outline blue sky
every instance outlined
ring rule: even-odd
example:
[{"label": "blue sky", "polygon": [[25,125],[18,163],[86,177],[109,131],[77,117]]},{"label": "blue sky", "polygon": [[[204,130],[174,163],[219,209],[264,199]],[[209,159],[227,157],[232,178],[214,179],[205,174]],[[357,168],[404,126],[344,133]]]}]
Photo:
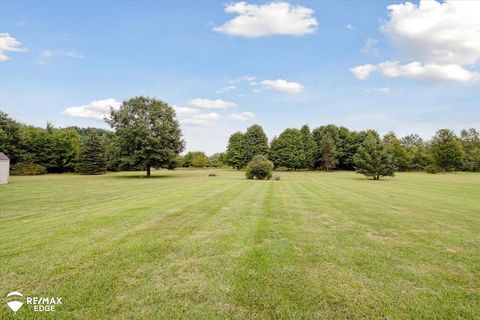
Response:
[{"label": "blue sky", "polygon": [[261,123],[270,138],[288,127],[299,127],[306,123],[313,127],[331,123],[357,130],[372,128],[382,133],[393,130],[400,136],[415,132],[428,139],[437,129],[446,127],[457,130],[468,127],[480,127],[479,87],[480,31],[480,7],[477,3],[465,8],[451,2],[430,4],[414,2],[411,6],[400,1],[324,1],[254,2],[242,3],[214,1],[128,2],[37,2],[0,2],[0,109],[22,122],[43,126],[50,122],[58,126],[72,125],[106,127],[97,117],[109,105],[115,106],[124,99],[137,95],[154,96],[176,106],[189,150],[201,150],[211,153],[224,150],[229,135],[254,123]]}]

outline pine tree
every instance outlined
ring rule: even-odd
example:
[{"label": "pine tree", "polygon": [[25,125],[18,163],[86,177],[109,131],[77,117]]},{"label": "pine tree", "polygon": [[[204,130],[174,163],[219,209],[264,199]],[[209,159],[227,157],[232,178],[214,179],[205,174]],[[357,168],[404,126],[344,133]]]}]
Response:
[{"label": "pine tree", "polygon": [[360,173],[373,178],[373,180],[379,180],[381,176],[393,176],[397,168],[395,166],[393,156],[385,150],[385,148],[380,140],[374,134],[369,134],[359,148],[354,158],[357,173]]},{"label": "pine tree", "polygon": [[77,171],[83,174],[87,174],[91,175],[100,174],[104,173],[106,169],[103,146],[101,144],[94,130],[86,140],[83,145],[78,160]]},{"label": "pine tree", "polygon": [[335,143],[333,139],[328,132],[322,138],[319,146],[319,150],[321,157],[322,167],[324,171],[329,171],[336,166],[338,162],[337,157],[337,153]]},{"label": "pine tree", "polygon": [[315,156],[317,152],[316,147],[317,147],[315,141],[308,125],[304,125],[300,130],[303,138],[303,148],[305,159],[305,161],[303,165],[303,168],[309,169],[313,169],[315,165]]}]

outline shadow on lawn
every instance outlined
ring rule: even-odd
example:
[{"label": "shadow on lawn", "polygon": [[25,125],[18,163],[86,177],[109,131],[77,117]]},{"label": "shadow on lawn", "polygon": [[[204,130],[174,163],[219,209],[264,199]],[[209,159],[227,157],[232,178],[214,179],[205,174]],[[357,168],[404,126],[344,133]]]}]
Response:
[{"label": "shadow on lawn", "polygon": [[119,179],[147,179],[145,180],[154,179],[163,179],[172,178],[176,178],[179,177],[173,174],[151,175],[150,177],[148,177],[144,174],[119,174],[117,175],[111,175],[110,178]]}]

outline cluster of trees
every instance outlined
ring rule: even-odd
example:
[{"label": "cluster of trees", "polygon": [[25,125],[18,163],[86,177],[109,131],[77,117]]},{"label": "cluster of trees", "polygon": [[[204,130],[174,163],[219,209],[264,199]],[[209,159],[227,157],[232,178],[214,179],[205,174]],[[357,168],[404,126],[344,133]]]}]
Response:
[{"label": "cluster of trees", "polygon": [[[49,124],[45,129],[19,123],[3,112],[0,112],[0,148],[10,159],[14,167],[33,168],[43,167],[47,172],[56,173],[76,171],[87,174],[97,174],[109,170],[146,170],[149,177],[151,168],[167,168],[172,169],[177,166],[177,157],[184,148],[181,130],[172,107],[162,101],[146,97],[137,97],[124,101],[118,110],[111,110],[110,114],[106,121],[115,131],[109,131],[100,129],[72,127],[62,128],[56,128]],[[18,168],[17,172],[24,172]]]},{"label": "cluster of trees", "polygon": [[204,152],[198,151],[193,152],[189,152],[183,156],[178,156],[176,161],[177,167],[182,167],[186,168],[191,167],[195,168],[214,167],[218,168],[219,167],[223,167],[227,166],[226,159],[226,153],[216,153],[208,157]]},{"label": "cluster of trees", "polygon": [[475,129],[463,130],[458,138],[454,132],[448,129],[440,129],[430,141],[425,141],[416,134],[412,134],[400,139],[391,131],[382,137],[374,130],[358,131],[352,131],[346,128],[333,125],[321,126],[312,130],[306,125],[299,129],[293,128],[285,129],[280,135],[275,137],[268,144],[268,139],[261,126],[253,125],[247,129],[245,133],[237,132],[231,135],[227,146],[226,157],[227,164],[238,169],[245,168],[254,155],[262,155],[271,160],[276,168],[283,167],[291,170],[302,169],[321,169],[327,171],[334,169],[349,170],[357,170],[362,173],[375,172],[368,174],[375,179],[380,175],[392,175],[394,171],[422,170],[437,171],[462,170],[467,171],[480,171],[480,133]]},{"label": "cluster of trees", "polygon": [[413,134],[399,139],[392,131],[381,137],[375,130],[355,131],[333,125],[321,126],[312,130],[306,125],[299,129],[289,128],[269,141],[262,127],[256,124],[249,127],[245,133],[237,132],[231,135],[225,153],[218,153],[208,157],[202,152],[190,152],[180,157],[184,147],[181,130],[172,107],[159,100],[141,96],[125,100],[119,109],[111,111],[109,116],[105,119],[114,131],[76,127],[56,128],[49,123],[45,129],[19,123],[0,110],[0,150],[9,156],[18,173],[23,167],[40,172],[44,171],[55,173],[76,171],[89,174],[101,173],[107,170],[146,170],[149,177],[151,168],[200,167],[220,167],[228,165],[237,169],[244,169],[256,155],[264,156],[277,168],[281,167],[289,169],[356,170],[377,179],[383,175],[392,175],[397,170],[425,170],[431,172],[455,170],[480,171],[480,135],[477,129],[462,130],[459,136],[449,129],[440,129],[430,141],[424,141],[417,135]]}]

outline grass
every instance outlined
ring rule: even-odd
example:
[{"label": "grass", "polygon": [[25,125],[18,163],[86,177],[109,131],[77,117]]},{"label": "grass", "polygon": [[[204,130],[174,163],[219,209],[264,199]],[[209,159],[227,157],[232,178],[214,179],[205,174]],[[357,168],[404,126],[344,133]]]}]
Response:
[{"label": "grass", "polygon": [[24,306],[15,316],[5,307],[0,310],[0,318],[123,319],[383,319],[478,319],[480,315],[480,174],[444,174],[400,173],[395,177],[376,182],[350,172],[319,173],[305,172],[282,172],[280,181],[246,181],[242,172],[216,170],[218,177],[208,177],[209,170],[187,170],[173,172],[156,172],[154,180],[140,177],[144,173],[118,173],[101,176],[53,175],[30,177],[13,177],[10,185],[0,187],[0,293],[5,294],[16,289],[28,296],[62,296],[63,303],[54,314],[39,314]]}]

